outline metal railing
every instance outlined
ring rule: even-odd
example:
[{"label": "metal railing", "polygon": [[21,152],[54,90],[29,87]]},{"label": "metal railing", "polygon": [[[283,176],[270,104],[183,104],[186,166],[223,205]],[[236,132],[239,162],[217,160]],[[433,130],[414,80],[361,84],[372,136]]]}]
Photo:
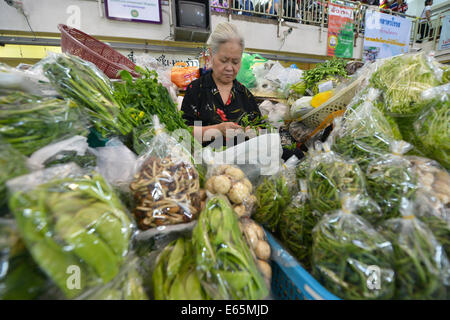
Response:
[{"label": "metal railing", "polygon": [[[358,2],[346,0],[336,0],[331,2],[327,0],[212,0],[210,6],[212,11],[225,12],[231,14],[235,14],[273,19],[280,21],[286,21],[325,27],[328,28],[328,3],[334,3],[353,8],[354,12],[354,22],[355,37],[364,36],[365,17],[367,10],[374,10],[389,14],[403,17],[409,19],[412,23],[410,38],[410,44],[414,43],[427,28],[421,26],[425,24],[419,17],[384,9],[381,9],[376,6],[371,6]],[[439,36],[442,24],[442,18],[445,12],[441,12],[433,17],[432,17],[428,31],[427,41],[436,41]]]}]

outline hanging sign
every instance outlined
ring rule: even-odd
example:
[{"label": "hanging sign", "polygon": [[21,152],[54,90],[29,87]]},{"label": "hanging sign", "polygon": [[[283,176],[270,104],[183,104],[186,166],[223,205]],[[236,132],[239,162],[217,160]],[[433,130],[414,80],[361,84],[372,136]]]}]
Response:
[{"label": "hanging sign", "polygon": [[330,3],[329,6],[328,37],[327,56],[334,56],[344,58],[353,58],[353,41],[354,37],[353,12],[352,8]]},{"label": "hanging sign", "polygon": [[105,6],[106,16],[110,19],[130,21],[136,22],[157,23],[162,23],[161,8],[161,1],[159,0],[105,0]]}]

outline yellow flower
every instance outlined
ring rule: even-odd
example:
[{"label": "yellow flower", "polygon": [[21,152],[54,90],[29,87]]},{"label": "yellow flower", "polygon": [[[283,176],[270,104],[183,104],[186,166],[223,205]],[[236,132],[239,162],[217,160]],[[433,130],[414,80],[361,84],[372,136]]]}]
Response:
[{"label": "yellow flower", "polygon": [[139,118],[143,118],[145,114],[142,110],[139,114]]}]

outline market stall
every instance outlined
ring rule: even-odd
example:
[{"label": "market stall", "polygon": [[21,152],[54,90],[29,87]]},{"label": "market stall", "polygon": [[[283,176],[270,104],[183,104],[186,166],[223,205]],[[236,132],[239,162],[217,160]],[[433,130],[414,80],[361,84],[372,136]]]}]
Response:
[{"label": "market stall", "polygon": [[[0,243],[1,255],[0,299],[7,299],[224,300],[305,299],[447,299],[450,285],[450,189],[449,68],[436,62],[430,53],[406,54],[362,65],[333,59],[306,71],[290,68],[253,56],[245,56],[242,81],[268,99],[259,105],[268,132],[261,133],[235,147],[219,151],[201,147],[184,121],[171,93],[166,69],[151,68],[145,59],[133,69],[124,68],[110,77],[99,68],[98,62],[67,53],[50,55],[25,71],[0,64]],[[282,160],[280,149],[304,147],[305,157]],[[256,162],[240,163],[238,155],[246,155]]]}]

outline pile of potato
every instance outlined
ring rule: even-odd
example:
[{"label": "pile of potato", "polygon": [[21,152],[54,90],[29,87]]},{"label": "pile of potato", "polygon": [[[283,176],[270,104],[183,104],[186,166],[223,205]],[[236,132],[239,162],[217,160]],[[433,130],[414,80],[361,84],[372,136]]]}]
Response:
[{"label": "pile of potato", "polygon": [[211,170],[210,178],[206,182],[205,188],[212,194],[222,194],[226,196],[230,202],[234,210],[238,215],[239,217],[246,216],[250,216],[256,200],[256,196],[252,194],[253,190],[253,185],[246,177],[243,171],[237,167],[229,165],[221,165]]}]

